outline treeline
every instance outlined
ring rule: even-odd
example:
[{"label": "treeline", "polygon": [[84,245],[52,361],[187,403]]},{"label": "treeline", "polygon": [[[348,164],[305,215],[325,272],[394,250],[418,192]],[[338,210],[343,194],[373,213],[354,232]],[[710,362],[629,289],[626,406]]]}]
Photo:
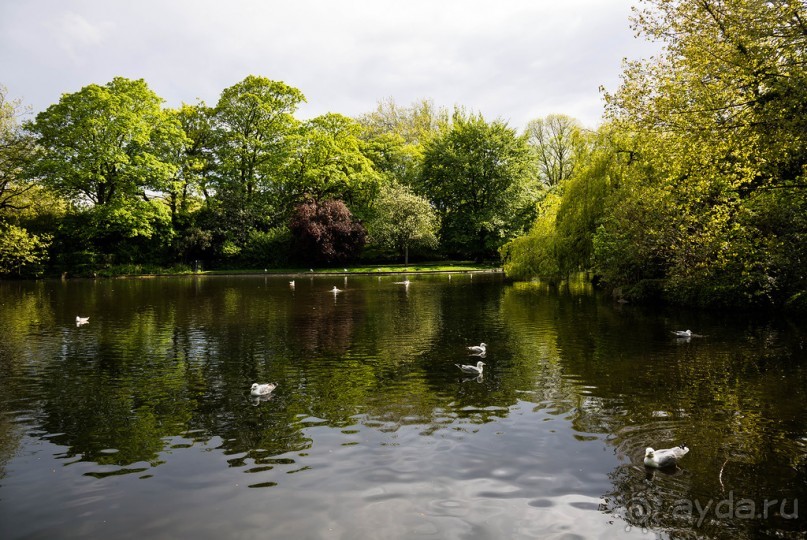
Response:
[{"label": "treeline", "polygon": [[527,139],[501,121],[490,121],[459,108],[450,113],[424,100],[404,108],[389,100],[357,119],[333,113],[302,121],[294,116],[304,97],[300,90],[264,77],[250,76],[223,91],[215,107],[200,103],[169,109],[144,81],[118,77],[103,85],[92,84],[63,97],[29,122],[16,122],[22,104],[2,99],[2,184],[0,188],[1,243],[0,272],[6,275],[33,276],[45,273],[93,274],[154,266],[195,265],[200,261],[205,267],[254,268],[344,264],[359,259],[408,261],[409,253],[423,257],[498,258],[497,249],[506,241],[524,233],[534,218],[540,181],[532,174],[534,154]]},{"label": "treeline", "polygon": [[224,90],[215,106],[199,103],[168,110],[144,81],[119,78],[69,94],[27,123],[17,122],[22,104],[0,100],[0,274],[27,276],[63,272],[83,274],[137,264],[263,267],[308,264],[329,265],[407,257],[499,259],[510,277],[558,282],[581,270],[628,300],[653,299],[708,306],[753,305],[807,306],[807,9],[801,0],[647,0],[634,12],[634,29],[662,46],[657,57],[624,64],[621,87],[606,96],[605,122],[595,131],[584,130],[575,120],[559,114],[531,121],[522,132],[463,109],[438,109],[426,100],[402,107],[389,100],[356,119],[333,113],[305,121],[294,116],[304,94],[281,82],[253,75]]}]

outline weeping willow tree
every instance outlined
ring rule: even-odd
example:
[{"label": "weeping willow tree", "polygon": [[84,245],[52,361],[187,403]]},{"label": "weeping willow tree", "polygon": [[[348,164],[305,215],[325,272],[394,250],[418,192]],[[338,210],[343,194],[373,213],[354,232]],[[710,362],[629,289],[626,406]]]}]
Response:
[{"label": "weeping willow tree", "polygon": [[500,253],[504,261],[504,269],[508,276],[515,279],[539,278],[549,282],[556,282],[567,278],[573,272],[590,270],[592,263],[593,249],[593,239],[606,211],[608,197],[619,185],[628,159],[619,149],[617,136],[607,127],[603,127],[596,133],[591,133],[583,139],[581,134],[577,135],[578,143],[574,163],[568,167],[573,172],[548,189],[538,207],[538,216],[527,234],[513,240],[502,247]]}]

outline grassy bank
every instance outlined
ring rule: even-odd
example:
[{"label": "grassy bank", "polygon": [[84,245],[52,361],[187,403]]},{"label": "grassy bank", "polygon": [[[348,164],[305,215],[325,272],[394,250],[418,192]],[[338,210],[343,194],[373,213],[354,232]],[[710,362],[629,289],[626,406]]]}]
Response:
[{"label": "grassy bank", "polygon": [[[91,277],[128,277],[166,275],[243,275],[266,274],[278,275],[345,274],[384,274],[409,273],[454,272],[497,271],[502,267],[496,264],[455,261],[412,263],[408,265],[398,264],[370,265],[359,265],[343,267],[299,268],[283,268],[221,269],[208,270],[201,267],[197,272],[192,266],[179,265],[168,268],[134,265],[114,266],[94,272]],[[87,277],[78,275],[68,277]]]},{"label": "grassy bank", "polygon": [[501,267],[497,265],[468,262],[446,262],[442,262],[392,265],[394,264],[380,265],[362,265],[342,267],[307,268],[264,269],[214,270],[198,272],[211,275],[224,274],[287,274],[291,275],[308,274],[375,274],[400,273],[449,272],[494,271]]}]

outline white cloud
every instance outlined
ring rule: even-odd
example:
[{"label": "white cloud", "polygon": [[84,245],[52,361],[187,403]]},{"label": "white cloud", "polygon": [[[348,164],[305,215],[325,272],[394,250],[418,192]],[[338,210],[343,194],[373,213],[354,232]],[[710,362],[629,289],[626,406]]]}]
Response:
[{"label": "white cloud", "polygon": [[81,46],[95,45],[99,45],[103,40],[105,33],[101,26],[111,27],[111,24],[107,23],[96,25],[92,23],[79,14],[68,12],[61,17],[57,28],[53,29],[69,42],[77,44]]}]

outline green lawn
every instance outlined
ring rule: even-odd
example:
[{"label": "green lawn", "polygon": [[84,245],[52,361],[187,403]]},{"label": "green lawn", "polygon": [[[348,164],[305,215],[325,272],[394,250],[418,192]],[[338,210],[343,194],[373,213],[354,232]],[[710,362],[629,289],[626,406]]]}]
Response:
[{"label": "green lawn", "polygon": [[257,269],[219,270],[201,271],[200,274],[208,274],[212,275],[223,274],[259,274],[263,273],[274,274],[364,274],[401,273],[436,272],[454,272],[487,271],[498,270],[501,266],[492,264],[465,262],[438,262],[436,263],[412,263],[407,266],[402,264],[376,265],[363,265],[334,268],[313,268]]},{"label": "green lawn", "polygon": [[118,265],[93,271],[77,272],[72,277],[124,277],[174,275],[244,275],[267,274],[281,275],[320,274],[379,274],[402,273],[459,272],[497,271],[501,269],[500,265],[489,263],[479,263],[460,261],[442,261],[438,262],[413,263],[407,266],[402,264],[370,265],[357,265],[345,267],[337,267],[303,268],[295,267],[285,268],[221,269],[207,270],[203,268],[198,272],[194,272],[192,266],[186,265],[178,265],[171,267],[164,267],[136,264]]}]

